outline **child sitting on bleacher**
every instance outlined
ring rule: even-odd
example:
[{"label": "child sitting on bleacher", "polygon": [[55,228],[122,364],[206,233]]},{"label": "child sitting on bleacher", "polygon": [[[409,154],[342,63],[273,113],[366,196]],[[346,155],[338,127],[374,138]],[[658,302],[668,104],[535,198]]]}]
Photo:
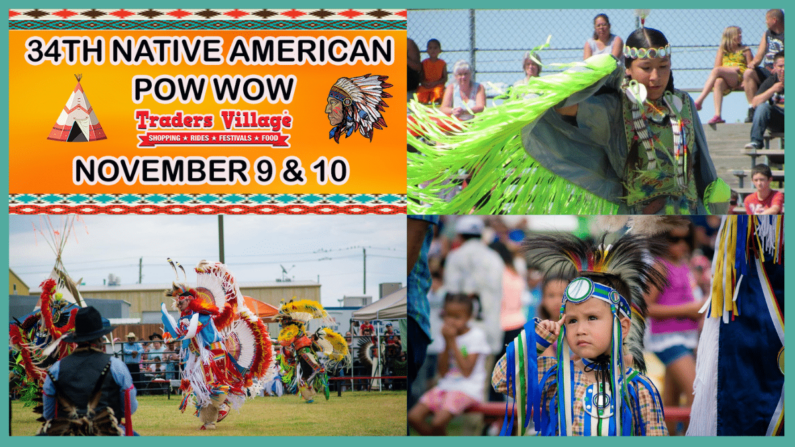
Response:
[{"label": "child sitting on bleacher", "polygon": [[[470,296],[463,294],[448,294],[444,299],[442,333],[446,348],[438,355],[438,372],[441,377],[435,387],[423,394],[418,404],[411,409],[408,415],[409,424],[422,435],[445,436],[448,423],[456,416],[460,415],[467,409],[483,401],[487,379],[485,360],[490,351],[485,333],[482,329],[468,326],[473,313],[473,301]],[[432,423],[426,422],[426,418],[433,413]]]},{"label": "child sitting on bleacher", "polygon": [[752,181],[756,189],[756,192],[747,196],[744,201],[746,213],[750,215],[757,214],[782,214],[784,203],[784,194],[779,191],[771,190],[770,185],[773,176],[769,166],[765,164],[758,164],[751,170]]}]

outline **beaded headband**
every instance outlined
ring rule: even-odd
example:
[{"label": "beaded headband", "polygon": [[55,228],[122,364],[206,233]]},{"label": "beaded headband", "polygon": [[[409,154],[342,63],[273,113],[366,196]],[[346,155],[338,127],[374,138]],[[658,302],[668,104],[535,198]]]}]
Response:
[{"label": "beaded headband", "polygon": [[573,279],[566,288],[563,296],[561,314],[565,309],[566,302],[571,302],[577,304],[584,302],[592,297],[604,301],[613,306],[625,316],[631,319],[631,309],[627,300],[614,289],[608,286],[594,282],[590,278],[581,277]]},{"label": "beaded headband", "polygon": [[666,47],[656,48],[637,48],[625,46],[623,51],[625,58],[634,59],[644,59],[663,58],[671,55],[671,51],[670,44],[666,44]]},{"label": "beaded headband", "polygon": [[350,105],[352,101],[348,94],[338,87],[333,85],[329,93],[329,97],[336,99],[348,106]]}]

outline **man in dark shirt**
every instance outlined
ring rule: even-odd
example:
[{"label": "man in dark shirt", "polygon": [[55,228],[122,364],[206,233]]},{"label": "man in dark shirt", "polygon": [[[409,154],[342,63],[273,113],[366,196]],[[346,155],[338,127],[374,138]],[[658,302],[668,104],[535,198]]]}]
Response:
[{"label": "man in dark shirt", "polygon": [[751,64],[747,67],[752,70],[746,70],[743,74],[743,84],[747,99],[749,103],[749,115],[745,122],[752,122],[754,111],[753,99],[758,93],[758,87],[774,74],[772,68],[774,64],[774,55],[784,51],[784,12],[780,9],[772,9],[767,12],[765,17],[767,29],[762,37],[758,50]]},{"label": "man in dark shirt", "polygon": [[784,132],[784,82],[785,68],[784,52],[782,51],[774,55],[773,75],[763,82],[752,102],[755,109],[751,134],[751,142],[746,144],[745,148],[751,148],[762,149],[765,129],[769,129],[774,132]]},{"label": "man in dark shirt", "polygon": [[[44,417],[47,421],[41,432],[50,435],[75,435],[76,430],[82,435],[133,435],[130,417],[137,407],[136,394],[129,371],[121,360],[104,352],[101,337],[113,330],[115,326],[105,325],[99,312],[93,306],[78,310],[75,320],[75,331],[64,338],[65,342],[78,344],[73,353],[54,364],[49,370],[43,387]],[[125,420],[125,426],[116,425]]]}]

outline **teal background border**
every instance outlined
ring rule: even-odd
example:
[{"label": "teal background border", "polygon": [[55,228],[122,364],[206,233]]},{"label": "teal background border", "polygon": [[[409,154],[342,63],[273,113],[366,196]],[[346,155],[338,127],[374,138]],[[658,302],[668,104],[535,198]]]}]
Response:
[{"label": "teal background border", "polygon": [[[463,9],[467,8],[520,9],[545,6],[549,4],[537,1],[499,0],[494,3],[471,0],[444,0],[433,2],[425,0],[391,0],[381,3],[353,0],[339,2],[326,0],[307,0],[278,4],[274,2],[243,0],[228,2],[197,0],[192,2],[160,1],[123,2],[119,1],[47,1],[25,2],[14,0],[6,4],[0,31],[0,82],[8,87],[8,30],[7,9],[31,8],[48,9],[60,9],[67,7],[85,9],[95,8],[100,9],[115,8],[148,9],[181,8],[186,9],[223,7],[245,9],[263,8],[286,9],[324,8],[329,9],[379,9],[429,8]],[[496,440],[487,438],[450,438],[446,439],[390,437],[376,438],[317,437],[307,438],[270,437],[264,438],[244,437],[233,439],[236,445],[263,445],[267,443],[304,444],[320,444],[331,447],[369,446],[386,447],[406,446],[409,442],[415,447],[446,445],[460,447],[474,447],[493,442],[503,445],[517,445],[528,442],[541,444],[542,439],[529,440],[517,438]],[[0,120],[3,130],[0,140],[0,201],[6,214],[0,223],[0,263],[3,271],[0,275],[0,292],[9,287],[4,272],[8,265],[8,187],[8,119],[9,115],[8,88],[3,88],[0,92]],[[54,441],[43,438],[8,438],[8,406],[3,402],[0,406],[0,419],[3,425],[0,440],[33,447],[59,445],[68,446],[105,445],[106,439],[61,439]],[[733,0],[709,0],[698,2],[678,0],[670,0],[664,3],[665,8],[746,8],[750,6],[767,9],[787,6],[785,1],[750,3]],[[150,445],[172,445],[189,442],[191,446],[215,446],[226,439],[201,437],[181,438],[156,437],[122,440],[113,442],[146,442]],[[746,446],[750,443],[761,442],[765,445],[784,446],[788,437],[773,439],[724,438],[705,442],[719,442],[722,447]],[[645,3],[617,0],[601,6],[616,8],[655,7]],[[644,442],[675,442],[685,446],[696,446],[706,441],[696,438],[682,438],[669,441],[658,439]],[[566,8],[592,8],[597,5],[593,1],[571,0],[564,4]],[[594,439],[587,442],[599,445],[615,442],[626,445],[635,444],[635,440],[622,440]],[[6,329],[8,321],[7,301],[0,308],[0,321]],[[785,422],[789,440],[794,437],[792,430],[795,426],[791,417]],[[8,396],[8,380],[0,380],[0,396]],[[575,445],[576,440],[563,438],[552,441],[557,445]],[[786,234],[793,235],[795,220],[790,218],[786,223]],[[787,392],[787,401],[795,397],[795,387],[790,386]],[[786,119],[786,131],[793,129],[793,116]],[[793,299],[795,292],[788,286],[785,300]],[[787,269],[787,276],[795,273],[795,266],[791,262]],[[2,344],[7,352],[8,336],[2,336]],[[785,308],[785,317],[794,312],[791,305]],[[176,407],[173,414],[164,414],[163,417],[178,416]],[[36,150],[34,145],[19,150]],[[317,429],[307,424],[308,433]],[[791,333],[785,339],[795,338]]]}]

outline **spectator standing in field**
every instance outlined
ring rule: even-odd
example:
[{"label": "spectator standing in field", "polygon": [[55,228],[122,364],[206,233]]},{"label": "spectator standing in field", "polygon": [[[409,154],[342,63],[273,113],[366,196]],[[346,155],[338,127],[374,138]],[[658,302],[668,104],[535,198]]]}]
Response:
[{"label": "spectator standing in field", "polygon": [[122,346],[123,359],[131,375],[133,383],[137,388],[141,380],[140,375],[140,366],[141,354],[143,354],[143,348],[140,343],[136,342],[137,337],[134,332],[130,332],[127,336],[127,342]]},{"label": "spectator standing in field", "polygon": [[153,340],[147,352],[147,356],[151,365],[155,358],[156,357],[162,360],[164,357],[166,349],[162,342],[162,337],[158,334],[154,334],[150,336],[150,340]]},{"label": "spectator standing in field", "polygon": [[772,179],[772,173],[768,165],[763,164],[759,164],[752,169],[752,180],[757,191],[749,195],[745,198],[744,204],[747,214],[751,215],[758,214],[763,214],[767,215],[774,214],[783,214],[784,196],[782,192],[770,189],[770,183]]},{"label": "spectator standing in field", "polygon": [[[695,300],[693,290],[696,286],[696,282],[690,270],[689,259],[694,247],[693,223],[685,223],[669,230],[665,236],[668,246],[666,255],[657,259],[655,267],[660,273],[666,276],[667,286],[661,290],[653,286],[644,298],[648,306],[649,328],[645,345],[648,350],[654,352],[665,366],[665,382],[662,395],[664,407],[679,407],[682,397],[686,400],[683,406],[690,408],[693,402],[693,383],[695,379],[696,362],[694,351],[698,343],[698,330],[699,322],[703,317],[699,312],[703,302]],[[676,433],[676,421],[667,421],[669,433]]]},{"label": "spectator standing in field", "polygon": [[422,61],[422,81],[417,90],[418,101],[425,104],[440,104],[444,95],[445,87],[448,77],[447,68],[447,63],[438,57],[442,50],[440,42],[436,39],[429,39],[426,51],[429,57]]},{"label": "spectator standing in field", "polygon": [[785,70],[784,51],[774,55],[773,75],[763,82],[752,102],[755,109],[751,134],[751,142],[746,144],[745,148],[761,149],[763,145],[764,132],[768,129],[774,132],[784,132],[784,86]]},{"label": "spectator standing in field", "polygon": [[136,390],[132,383],[132,377],[122,361],[104,352],[102,336],[112,331],[116,326],[105,326],[99,312],[92,306],[79,309],[75,318],[75,330],[64,337],[66,343],[75,343],[76,347],[70,355],[56,362],[50,367],[43,386],[43,418],[47,421],[41,434],[108,436],[119,436],[125,433],[123,421],[127,423],[127,435],[133,435],[130,417],[137,409]]},{"label": "spectator standing in field", "polygon": [[758,87],[768,78],[773,75],[774,57],[776,53],[784,51],[784,12],[780,9],[772,9],[767,12],[765,17],[767,29],[763,35],[757,52],[750,66],[755,70],[749,70],[744,73],[743,82],[744,88],[748,102],[750,106],[746,122],[753,122],[754,110],[753,100],[757,93]]}]

